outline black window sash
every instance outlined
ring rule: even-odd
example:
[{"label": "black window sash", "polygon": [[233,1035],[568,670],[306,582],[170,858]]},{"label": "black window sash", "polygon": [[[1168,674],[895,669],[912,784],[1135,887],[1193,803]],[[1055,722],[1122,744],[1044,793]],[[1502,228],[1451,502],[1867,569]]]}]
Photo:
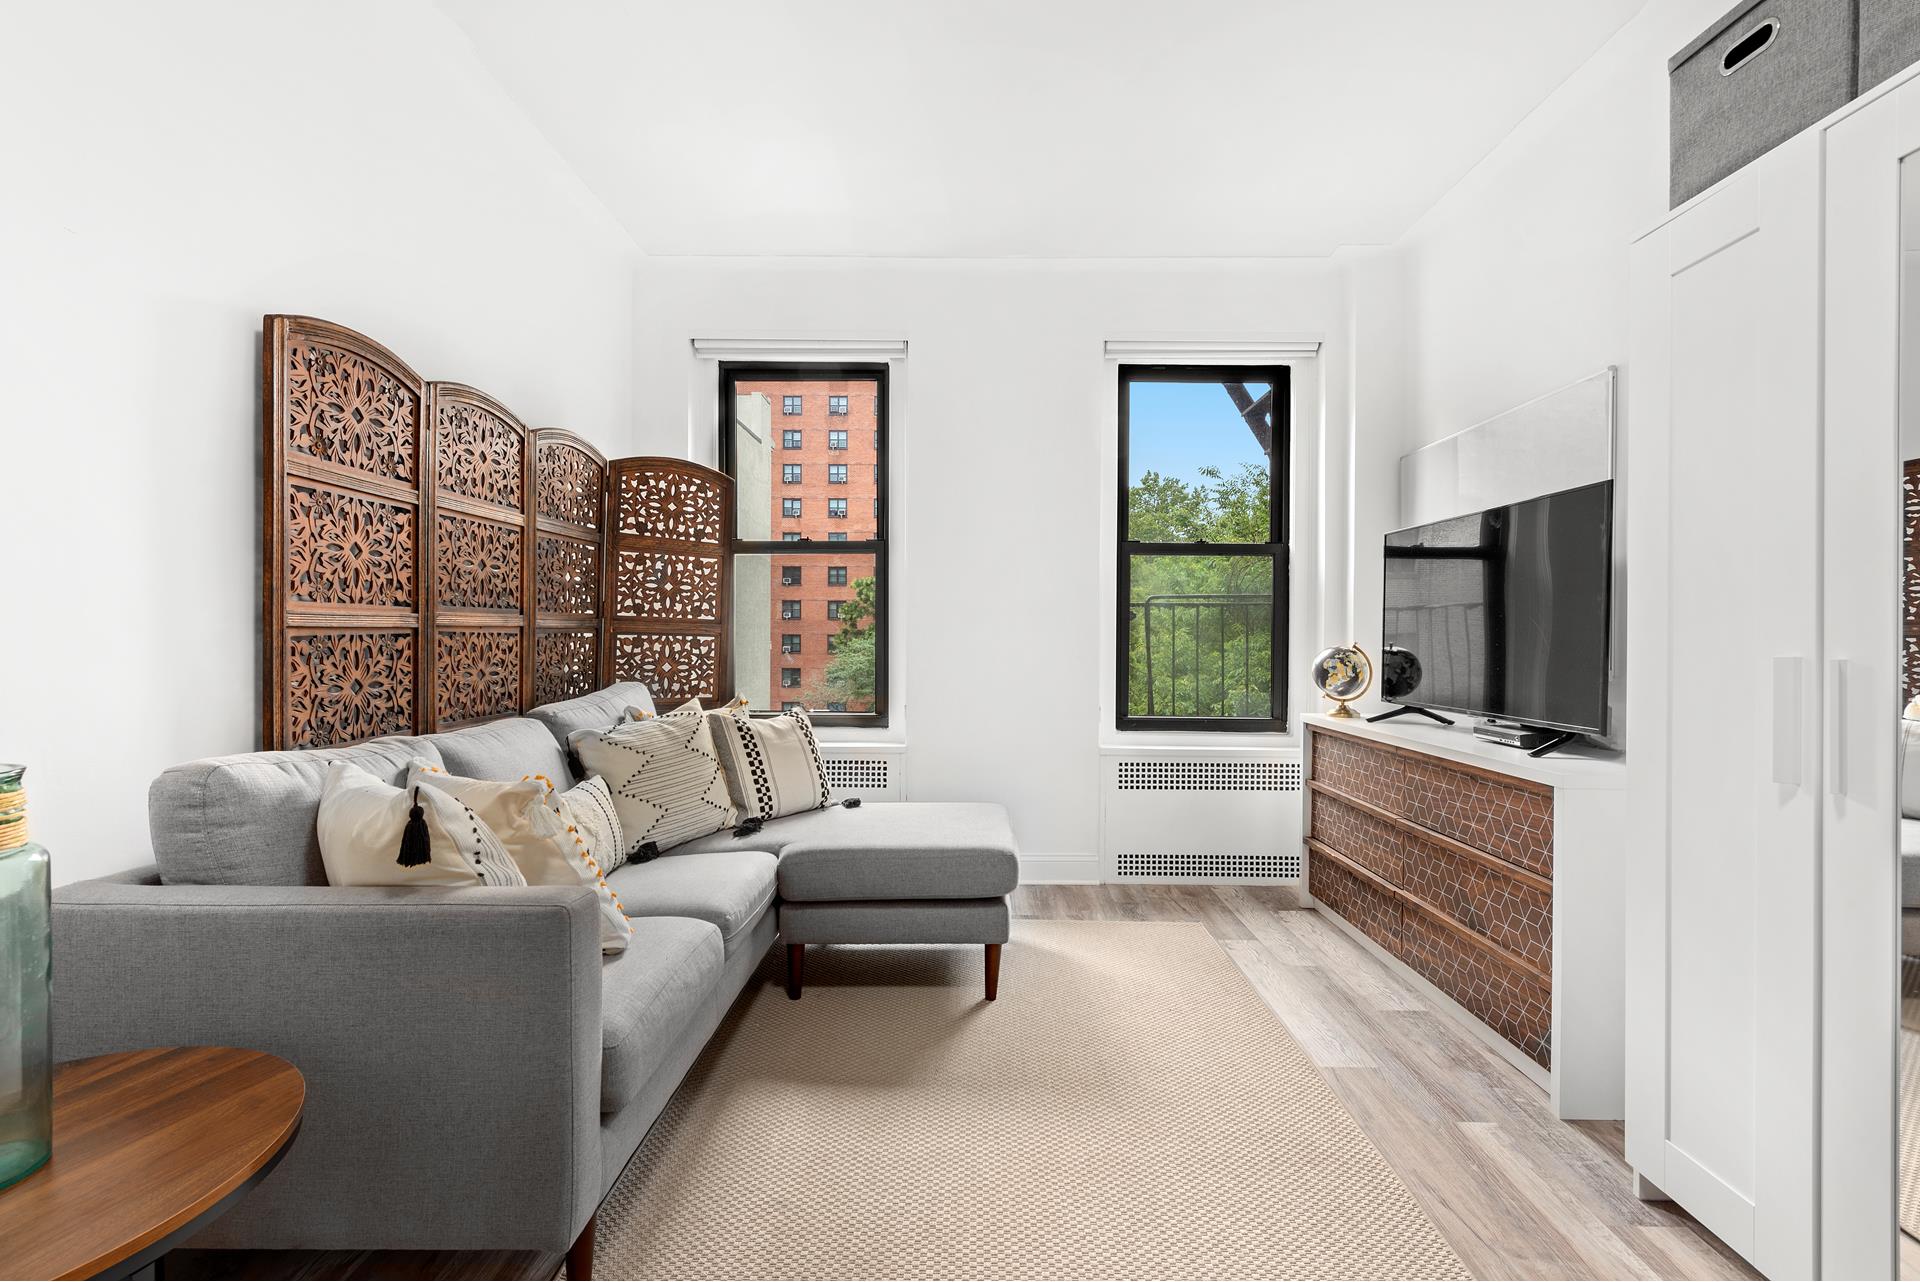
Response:
[{"label": "black window sash", "polygon": [[[1288,722],[1287,655],[1291,592],[1289,531],[1290,370],[1283,366],[1121,366],[1119,380],[1116,569],[1116,730],[1180,730],[1264,733],[1285,732]],[[1128,536],[1130,498],[1129,433],[1130,388],[1134,382],[1177,382],[1208,383],[1258,381],[1271,385],[1269,473],[1269,538],[1266,543],[1234,544],[1132,541]],[[1272,563],[1270,670],[1271,717],[1131,716],[1132,558],[1138,556],[1268,558]]]},{"label": "black window sash", "polygon": [[873,709],[868,712],[817,712],[809,715],[816,726],[888,727],[889,554],[887,542],[889,494],[889,367],[884,363],[796,365],[762,362],[720,362],[719,467],[730,476],[736,475],[732,419],[739,380],[786,379],[801,381],[863,380],[877,384],[875,440],[876,460],[875,537],[867,539],[734,540],[734,555],[781,557],[873,555],[875,563],[875,610],[870,626],[876,631]]}]

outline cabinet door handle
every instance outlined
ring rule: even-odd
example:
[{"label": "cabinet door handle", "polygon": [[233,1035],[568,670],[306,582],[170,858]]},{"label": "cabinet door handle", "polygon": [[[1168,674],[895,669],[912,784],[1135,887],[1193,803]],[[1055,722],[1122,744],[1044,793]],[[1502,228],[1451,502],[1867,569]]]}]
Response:
[{"label": "cabinet door handle", "polygon": [[1826,714],[1827,736],[1826,788],[1829,795],[1843,797],[1847,790],[1847,726],[1848,660],[1830,659],[1827,666]]},{"label": "cabinet door handle", "polygon": [[1772,779],[1775,784],[1798,788],[1802,782],[1802,765],[1803,701],[1802,688],[1804,661],[1800,656],[1777,656],[1773,661],[1773,758]]}]

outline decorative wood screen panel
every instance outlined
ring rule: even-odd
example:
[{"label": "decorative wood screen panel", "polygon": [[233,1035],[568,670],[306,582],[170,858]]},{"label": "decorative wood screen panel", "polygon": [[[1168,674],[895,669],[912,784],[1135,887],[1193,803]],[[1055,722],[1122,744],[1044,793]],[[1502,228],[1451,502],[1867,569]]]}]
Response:
[{"label": "decorative wood screen panel", "polygon": [[732,562],[730,548],[734,526],[734,491],[731,477],[686,461],[666,458],[635,458],[610,463],[613,536],[610,546],[610,679],[646,681],[657,705],[667,707],[695,696],[713,704],[731,695],[731,638]]},{"label": "decorative wood screen panel", "polygon": [[606,661],[602,620],[606,527],[607,464],[603,456],[581,437],[558,428],[534,431],[534,502],[536,517],[531,591],[534,606],[532,704],[537,705],[584,694],[602,687]]},{"label": "decorative wood screen panel", "polygon": [[425,384],[386,348],[342,327],[305,317],[267,317],[263,346],[266,413],[263,422],[263,583],[265,658],[264,738],[269,747],[303,747],[338,743],[418,729],[428,696],[426,654],[427,523],[420,486],[430,452]]},{"label": "decorative wood screen panel", "polygon": [[[645,679],[663,704],[730,692],[732,481],[723,474],[678,459],[607,460],[583,438],[558,428],[531,432],[500,402],[462,383],[425,382],[386,348],[344,327],[302,316],[268,316],[264,323],[263,497],[264,745],[270,748],[318,747],[470,724],[595,690],[617,677]],[[617,549],[609,545],[617,509],[620,531]]]},{"label": "decorative wood screen panel", "polygon": [[529,705],[531,654],[527,643],[530,552],[528,541],[531,457],[528,431],[508,409],[485,394],[462,384],[435,382],[428,389],[433,412],[433,590],[428,600],[434,658],[431,723],[436,731],[519,712]]}]

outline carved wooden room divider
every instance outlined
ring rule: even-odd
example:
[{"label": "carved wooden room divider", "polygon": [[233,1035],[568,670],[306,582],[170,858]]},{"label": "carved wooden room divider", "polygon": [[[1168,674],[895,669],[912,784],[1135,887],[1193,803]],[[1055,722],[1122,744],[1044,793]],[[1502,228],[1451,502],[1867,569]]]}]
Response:
[{"label": "carved wooden room divider", "polygon": [[[714,470],[676,459],[606,459],[584,439],[561,429],[530,430],[498,400],[463,384],[424,381],[389,349],[344,327],[303,316],[267,316],[263,344],[263,596],[265,663],[262,738],[267,748],[317,747],[474,724],[596,689],[611,679],[646,679],[661,704],[696,696],[715,703],[731,685],[732,481]],[[609,565],[609,526],[617,528],[617,559]]]}]

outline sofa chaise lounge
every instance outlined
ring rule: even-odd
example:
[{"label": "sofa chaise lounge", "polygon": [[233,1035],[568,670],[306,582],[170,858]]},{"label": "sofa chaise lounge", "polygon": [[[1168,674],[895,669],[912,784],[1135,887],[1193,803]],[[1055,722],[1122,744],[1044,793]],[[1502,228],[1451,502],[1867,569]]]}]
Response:
[{"label": "sofa chaise lounge", "polygon": [[309,1096],[301,1135],[273,1175],[194,1241],[197,1247],[566,1250],[571,1276],[591,1276],[594,1215],[667,1101],[781,932],[789,942],[789,996],[798,996],[806,943],[971,943],[987,947],[987,997],[993,997],[1018,858],[1000,806],[903,803],[822,810],[772,821],[751,837],[722,832],[617,870],[610,878],[637,929],[626,952],[602,959],[595,896],[587,888],[345,888],[326,885],[313,826],[326,766],[344,758],[398,784],[415,756],[471,778],[514,779],[536,772],[568,786],[567,733],[614,725],[646,691],[632,682],[471,729],[302,752],[264,752],[204,760],[166,770],[151,788],[152,865],[54,891],[55,1052],[63,1060],[148,1045],[227,1044],[284,1056],[304,1073]]}]

